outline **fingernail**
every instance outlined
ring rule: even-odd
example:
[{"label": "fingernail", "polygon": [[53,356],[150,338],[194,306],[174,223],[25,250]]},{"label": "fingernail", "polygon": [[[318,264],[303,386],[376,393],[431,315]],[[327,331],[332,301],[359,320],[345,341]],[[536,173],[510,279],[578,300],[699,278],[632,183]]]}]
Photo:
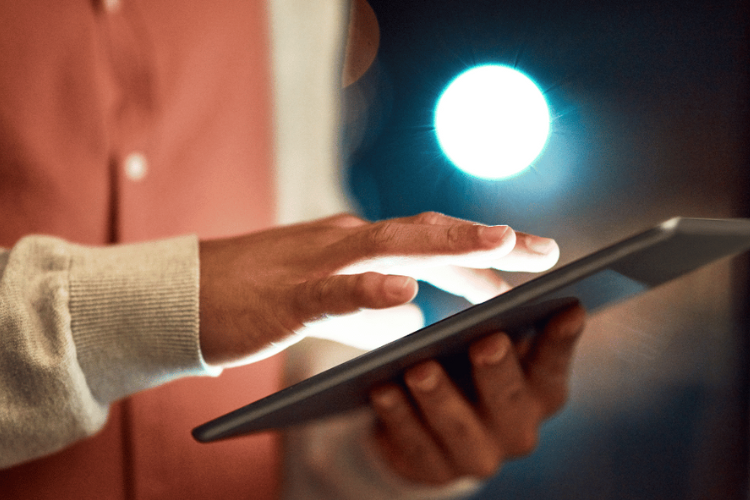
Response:
[{"label": "fingernail", "polygon": [[478,229],[479,238],[492,245],[498,244],[504,240],[507,234],[511,227],[504,225],[499,226],[479,226]]},{"label": "fingernail", "polygon": [[403,296],[406,290],[410,285],[413,279],[405,276],[387,276],[385,283],[385,289],[387,293],[391,295],[399,298]]},{"label": "fingernail", "polygon": [[509,350],[510,344],[508,337],[504,335],[499,335],[483,340],[484,344],[475,359],[477,363],[485,365],[493,365],[498,363],[504,359]]},{"label": "fingernail", "polygon": [[557,245],[554,239],[544,238],[534,238],[528,246],[530,250],[542,254],[548,254],[555,249]]},{"label": "fingernail", "polygon": [[427,364],[424,364],[412,369],[407,373],[406,378],[407,385],[411,388],[425,392],[433,391],[437,387],[439,380],[439,376],[437,368],[431,364]]},{"label": "fingernail", "polygon": [[380,408],[386,410],[391,410],[396,407],[398,400],[398,395],[396,389],[377,389],[371,394],[371,398],[374,404]]}]

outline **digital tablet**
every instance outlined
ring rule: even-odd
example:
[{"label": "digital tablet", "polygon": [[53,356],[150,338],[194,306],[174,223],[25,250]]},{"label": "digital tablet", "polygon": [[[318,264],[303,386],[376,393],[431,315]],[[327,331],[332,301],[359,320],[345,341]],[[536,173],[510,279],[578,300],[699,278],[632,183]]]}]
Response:
[{"label": "digital tablet", "polygon": [[261,431],[288,427],[348,411],[368,404],[370,390],[386,382],[403,383],[401,376],[407,368],[427,359],[438,359],[468,396],[473,396],[467,351],[470,343],[490,333],[504,331],[516,339],[537,331],[553,315],[579,301],[591,315],[607,306],[644,292],[716,260],[740,253],[750,248],[750,219],[701,219],[675,218],[543,275],[483,303],[476,305],[404,337],[197,427],[192,432],[195,440],[209,442]]}]

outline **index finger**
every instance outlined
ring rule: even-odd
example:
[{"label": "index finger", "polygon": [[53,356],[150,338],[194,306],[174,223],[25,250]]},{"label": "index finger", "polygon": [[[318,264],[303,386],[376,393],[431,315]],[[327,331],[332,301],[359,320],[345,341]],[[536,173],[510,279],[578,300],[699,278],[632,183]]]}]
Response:
[{"label": "index finger", "polygon": [[498,259],[485,262],[483,267],[492,267],[496,269],[504,271],[541,272],[552,268],[558,261],[560,254],[560,249],[554,239],[552,239],[521,232],[516,232],[516,242],[514,248],[509,252]]},{"label": "index finger", "polygon": [[480,259],[495,260],[511,252],[516,243],[515,232],[507,226],[486,226],[456,219],[446,218],[438,214],[431,217],[420,217],[389,220],[355,228],[351,236],[338,242],[333,250],[340,255],[344,274],[376,269],[380,270],[387,269],[391,272],[400,272],[404,269],[443,265],[460,265]]},{"label": "index finger", "polygon": [[[559,259],[560,251],[558,246],[554,239],[544,237],[518,231],[514,231],[516,238],[515,245],[510,252],[504,253],[498,257],[496,253],[482,253],[464,256],[461,260],[452,262],[453,265],[476,269],[486,269],[493,268],[504,271],[540,272],[549,269],[555,265]],[[427,212],[416,216],[396,220],[423,223],[446,225],[464,223],[469,223],[468,221],[432,212]]]}]

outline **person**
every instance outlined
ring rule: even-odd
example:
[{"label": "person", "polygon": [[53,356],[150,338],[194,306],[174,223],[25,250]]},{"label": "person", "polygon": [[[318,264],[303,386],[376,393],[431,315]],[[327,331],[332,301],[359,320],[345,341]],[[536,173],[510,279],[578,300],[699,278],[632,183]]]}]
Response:
[{"label": "person", "polygon": [[[417,277],[478,300],[507,288],[490,268],[539,271],[557,260],[558,246],[548,239],[431,214],[371,223],[350,215],[322,216],[342,208],[342,199],[332,190],[336,160],[336,59],[349,5],[344,1],[308,2],[295,0],[198,2],[111,0],[73,4],[9,1],[0,6],[6,28],[0,35],[0,211],[2,215],[0,267],[0,367],[0,483],[9,498],[277,498],[387,498],[435,498],[471,492],[476,485],[461,478],[491,475],[503,461],[533,449],[539,423],[562,405],[573,347],[583,325],[583,311],[573,308],[552,320],[536,343],[515,346],[500,332],[470,346],[479,403],[466,402],[436,362],[423,363],[405,373],[409,393],[396,386],[381,387],[372,394],[374,412],[289,432],[282,438],[271,433],[209,446],[191,442],[190,427],[278,389],[284,349],[315,332],[320,319],[338,315],[413,318]],[[328,345],[289,352],[291,369],[319,369],[322,352],[336,350]],[[308,219],[274,227],[274,220]],[[349,340],[359,334],[352,329],[336,340]]]}]

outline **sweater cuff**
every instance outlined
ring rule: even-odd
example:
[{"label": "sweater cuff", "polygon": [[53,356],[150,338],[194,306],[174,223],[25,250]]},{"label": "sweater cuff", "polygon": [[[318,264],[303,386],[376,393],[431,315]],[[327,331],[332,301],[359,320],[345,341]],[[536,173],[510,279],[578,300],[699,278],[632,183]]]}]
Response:
[{"label": "sweater cuff", "polygon": [[197,236],[185,236],[162,241],[96,248],[78,246],[73,248],[70,272],[70,299],[71,329],[75,342],[78,360],[93,393],[99,401],[106,404],[136,392],[182,377],[194,375],[218,375],[222,370],[209,367],[201,357],[199,335],[199,269]]}]

